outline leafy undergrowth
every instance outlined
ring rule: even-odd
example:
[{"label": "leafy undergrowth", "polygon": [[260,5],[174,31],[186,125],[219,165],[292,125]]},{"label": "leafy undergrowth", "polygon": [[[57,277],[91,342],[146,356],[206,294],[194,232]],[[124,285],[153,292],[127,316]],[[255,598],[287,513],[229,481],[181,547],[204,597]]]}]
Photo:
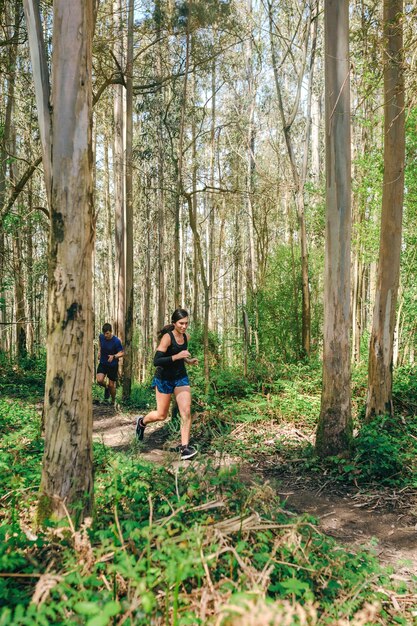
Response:
[{"label": "leafy undergrowth", "polygon": [[45,357],[41,357],[37,359],[26,358],[21,360],[19,364],[7,360],[4,354],[0,353],[0,397],[11,397],[31,399],[33,401],[38,401],[42,400],[44,392],[44,385],[46,370],[46,364]]},{"label": "leafy undergrowth", "polygon": [[238,468],[219,468],[208,461],[177,467],[157,467],[143,463],[133,450],[130,454],[115,453],[98,444],[95,449],[95,507],[93,519],[87,520],[81,529],[75,530],[70,517],[41,530],[33,525],[42,448],[39,432],[40,416],[28,404],[1,400],[0,404],[2,477],[7,490],[0,500],[0,625],[68,625],[107,626],[212,624],[220,626],[319,625],[413,624],[413,589],[381,569],[375,559],[365,552],[351,553],[320,533],[310,518],[289,516],[268,484],[248,486],[240,482]]},{"label": "leafy undergrowth", "polygon": [[[355,436],[350,459],[337,457],[322,460],[316,457],[313,445],[320,407],[321,382],[319,368],[314,364],[285,366],[267,393],[254,393],[231,397],[226,394],[220,395],[203,411],[198,412],[193,427],[193,437],[203,450],[214,449],[249,462],[255,461],[260,465],[276,465],[282,471],[302,473],[348,485],[417,489],[417,378],[415,370],[408,368],[397,369],[395,374],[394,397],[396,412],[395,419],[384,416],[375,419],[369,424],[364,423],[363,417],[366,388],[366,370],[363,366],[355,368],[352,378],[352,402],[355,421]],[[175,430],[175,423],[168,427]]]}]

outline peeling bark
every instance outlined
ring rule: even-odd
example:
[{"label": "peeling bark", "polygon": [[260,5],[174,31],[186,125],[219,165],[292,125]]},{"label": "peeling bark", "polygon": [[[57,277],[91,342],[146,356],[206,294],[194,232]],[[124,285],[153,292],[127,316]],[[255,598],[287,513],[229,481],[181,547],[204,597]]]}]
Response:
[{"label": "peeling bark", "polygon": [[[79,519],[91,512],[93,488],[92,455],[92,413],[91,390],[92,368],[92,255],[94,235],[92,201],[92,141],[91,123],[92,101],[92,51],[93,9],[92,0],[54,0],[52,69],[53,75],[51,100],[54,112],[51,121],[51,150],[44,149],[43,154],[46,186],[51,173],[50,201],[51,219],[49,263],[47,370],[45,392],[45,443],[38,513],[40,521],[53,514],[62,518],[68,510]],[[40,20],[38,14],[33,20],[37,26],[29,38],[31,46],[41,49]],[[35,83],[44,90],[48,90],[48,81],[42,82],[38,74],[40,69],[34,64]],[[28,1],[25,5],[29,14],[36,13],[36,3]],[[45,91],[36,101],[49,102],[49,96]],[[38,109],[39,118],[46,112]],[[28,21],[28,30],[32,29],[32,22]]]},{"label": "peeling bark", "polygon": [[323,359],[323,381],[320,416],[316,440],[316,448],[320,457],[348,453],[351,444],[352,432],[350,376],[350,251],[351,229],[351,189],[350,120],[349,5],[348,0],[325,0],[325,87],[326,109],[326,228]]},{"label": "peeling bark", "polygon": [[403,16],[403,0],[384,0],[384,7],[384,168],[379,259],[372,331],[370,341],[368,375],[368,388],[366,412],[366,420],[370,420],[375,416],[383,414],[393,414],[392,385],[393,351],[401,251],[404,184],[405,138],[404,103],[403,34],[402,22]]}]

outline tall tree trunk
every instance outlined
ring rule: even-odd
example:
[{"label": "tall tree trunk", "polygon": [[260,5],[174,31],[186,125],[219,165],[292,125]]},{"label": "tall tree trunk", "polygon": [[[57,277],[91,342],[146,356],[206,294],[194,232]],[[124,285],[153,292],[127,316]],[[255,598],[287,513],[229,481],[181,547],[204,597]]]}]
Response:
[{"label": "tall tree trunk", "polygon": [[123,381],[123,400],[129,400],[131,391],[133,364],[132,342],[133,336],[133,308],[134,304],[133,283],[133,162],[133,56],[134,0],[128,0],[128,23],[127,46],[126,83],[126,149],[125,153],[126,167],[126,305],[125,330]]},{"label": "tall tree trunk", "polygon": [[209,287],[207,279],[206,270],[200,236],[198,228],[197,217],[195,212],[191,194],[184,192],[188,205],[189,220],[191,229],[193,233],[194,243],[196,247],[201,279],[203,284],[204,300],[204,315],[203,338],[204,360],[205,387],[207,393],[209,384],[210,376],[209,351],[208,320],[209,322]]},{"label": "tall tree trunk", "polygon": [[[116,299],[116,308],[115,333],[124,344],[125,336],[126,288],[126,267],[125,232],[126,228],[125,217],[124,140],[124,110],[123,85],[114,85],[114,136],[113,159],[114,183],[115,231]],[[114,55],[119,68],[123,68],[123,43],[122,0],[113,0],[115,42],[114,47]]]},{"label": "tall tree trunk", "polygon": [[384,165],[379,262],[378,268],[372,331],[370,340],[366,416],[367,421],[380,414],[393,414],[392,387],[393,347],[399,278],[402,232],[403,197],[404,191],[405,133],[404,110],[403,27],[403,0],[384,0]]},{"label": "tall tree trunk", "polygon": [[[194,325],[198,327],[199,321],[199,271],[198,252],[196,243],[194,238],[193,245],[193,309],[192,316]],[[192,208],[193,214],[197,216],[197,174],[198,170],[196,142],[196,129],[195,116],[193,115],[191,120],[192,144]],[[195,81],[193,84],[193,90],[195,94]]]},{"label": "tall tree trunk", "polygon": [[18,361],[27,356],[26,316],[25,309],[25,291],[23,271],[21,237],[20,232],[16,232],[13,237],[13,260],[14,282],[15,312],[16,350],[15,349],[16,358]]},{"label": "tall tree trunk", "polygon": [[291,211],[291,204],[289,198],[289,191],[285,192],[284,200],[286,208],[286,213],[288,224],[289,238],[289,242],[291,253],[291,272],[293,288],[292,290],[293,302],[293,313],[295,328],[295,333],[297,345],[297,354],[302,343],[300,340],[300,332],[299,315],[298,304],[299,300],[297,282],[297,274],[295,258],[294,239],[294,235]]},{"label": "tall tree trunk", "polygon": [[[158,208],[157,261],[157,280],[158,290],[156,322],[156,326],[158,330],[165,325],[166,305],[165,282],[165,193],[164,186],[165,180],[164,141],[165,89],[158,96],[158,133],[157,137],[158,159],[158,189],[157,204]],[[156,77],[158,81],[162,81],[164,69],[164,51],[167,45],[164,41],[162,27],[162,0],[155,0],[155,9],[156,37],[158,41],[156,59]]]},{"label": "tall tree trunk", "polygon": [[[9,45],[8,49],[7,64],[7,92],[5,112],[0,137],[0,211],[3,207],[5,202],[8,161],[9,153],[15,154],[14,148],[11,150],[10,143],[13,131],[12,128],[12,116],[14,105],[14,98],[16,71],[17,48],[19,36],[19,28],[20,2],[16,0],[14,7],[14,12],[11,6],[5,8],[6,22],[10,25],[5,29],[10,39],[15,34],[15,42]],[[6,291],[4,287],[4,282],[6,265],[5,260],[5,243],[6,239],[3,229],[3,223],[0,221],[0,320],[1,324],[0,331],[0,351],[7,351],[6,328],[7,321],[6,312]],[[9,171],[12,172],[12,166]]]},{"label": "tall tree trunk", "polygon": [[319,183],[321,167],[320,148],[320,130],[322,117],[320,96],[313,92],[312,95],[312,122],[311,145],[311,163],[312,175],[315,182],[317,185]]},{"label": "tall tree trunk", "polygon": [[105,273],[108,275],[107,293],[108,299],[108,305],[106,309],[106,321],[114,324],[115,318],[115,289],[114,272],[115,264],[113,238],[111,201],[110,188],[109,148],[109,142],[106,134],[104,141],[104,165],[105,187],[106,231],[107,255],[107,269]]},{"label": "tall tree trunk", "polygon": [[92,409],[91,394],[92,362],[92,270],[91,266],[93,243],[92,174],[92,115],[92,58],[93,4],[91,0],[54,0],[52,69],[53,75],[52,107],[53,113],[52,125],[48,110],[44,110],[43,103],[48,102],[47,81],[43,83],[41,69],[46,66],[38,6],[30,0],[24,0],[29,34],[30,49],[36,87],[39,119],[45,121],[44,134],[53,150],[44,150],[45,179],[48,188],[48,170],[51,174],[50,204],[51,222],[49,262],[48,334],[47,343],[47,370],[45,392],[45,444],[38,514],[40,521],[54,513],[60,517],[66,516],[67,508],[79,518],[91,512],[93,487],[92,458]]},{"label": "tall tree trunk", "polygon": [[32,184],[32,180],[29,185],[28,200],[28,204],[29,214],[26,233],[27,259],[27,299],[28,303],[27,308],[28,312],[27,331],[27,346],[29,354],[32,358],[35,354],[34,347],[34,325],[40,321],[35,320],[34,293],[33,259],[33,242],[34,232],[32,218],[33,201]]},{"label": "tall tree trunk", "polygon": [[[14,310],[15,316],[15,354],[18,361],[27,356],[26,322],[25,303],[25,289],[23,271],[21,230],[19,227],[12,235],[13,247],[13,262],[14,294],[15,306]],[[9,149],[11,154],[16,154],[16,129],[12,123]],[[9,177],[11,184],[16,186],[15,164],[12,160],[9,167],[10,172]],[[14,103],[14,87],[10,93],[11,101]],[[11,71],[14,76],[14,67]],[[11,110],[14,111],[14,105]]]},{"label": "tall tree trunk", "polygon": [[0,355],[6,351],[6,331],[5,333],[6,325],[6,303],[4,283],[5,261],[5,238],[3,230],[0,224]]},{"label": "tall tree trunk", "polygon": [[183,183],[184,139],[186,110],[187,104],[187,94],[190,60],[190,30],[191,10],[192,0],[188,0],[188,15],[186,28],[185,49],[185,61],[184,78],[181,108],[177,158],[175,160],[175,165],[177,181],[177,187],[175,196],[175,213],[174,236],[174,285],[175,307],[181,306],[181,279],[180,236],[180,213],[184,188]]},{"label": "tall tree trunk", "polygon": [[[208,207],[209,213],[209,218],[207,222],[209,230],[209,237],[207,249],[208,259],[208,264],[207,271],[209,292],[208,297],[208,304],[209,308],[208,315],[208,323],[210,330],[215,330],[213,321],[217,318],[213,314],[213,292],[215,255],[217,251],[216,247],[215,224],[215,217],[216,205],[215,196],[213,190],[209,197]],[[216,153],[215,146],[216,114],[216,59],[213,57],[211,69],[211,117],[210,140],[210,186],[214,189],[215,178],[214,174]],[[215,48],[216,33],[216,29],[214,29],[213,36],[213,44]]]},{"label": "tall tree trunk", "polygon": [[323,355],[323,381],[320,418],[317,431],[316,450],[320,456],[329,456],[347,452],[350,448],[352,435],[350,349],[350,250],[351,228],[351,168],[350,113],[349,0],[325,0],[325,74],[326,122],[326,230]]}]

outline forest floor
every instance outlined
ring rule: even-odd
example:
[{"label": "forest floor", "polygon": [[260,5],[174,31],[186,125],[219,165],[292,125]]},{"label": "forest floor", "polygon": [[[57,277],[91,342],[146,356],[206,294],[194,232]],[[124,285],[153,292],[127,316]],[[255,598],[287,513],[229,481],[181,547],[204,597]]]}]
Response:
[{"label": "forest floor", "polygon": [[[335,538],[350,549],[371,548],[382,564],[393,566],[395,578],[406,580],[417,571],[417,491],[408,488],[396,492],[392,489],[368,489],[349,487],[323,476],[301,474],[297,472],[297,458],[285,463],[276,455],[265,456],[262,452],[253,462],[241,457],[224,454],[214,450],[209,457],[222,465],[239,464],[241,480],[267,484],[280,496],[285,510],[313,516],[317,520],[320,531]],[[108,405],[94,404],[94,440],[119,451],[129,450],[138,445],[134,438],[135,414],[121,411]],[[144,441],[137,450],[145,461],[177,467],[185,463],[178,461],[178,456],[166,447],[173,444],[169,439],[169,432],[164,424],[156,424],[147,428]],[[293,444],[294,440],[312,437],[312,433],[307,435],[287,424],[284,432],[279,433],[280,437],[285,436]],[[201,453],[192,463],[204,463],[207,456]],[[230,435],[240,438],[239,427]]]}]

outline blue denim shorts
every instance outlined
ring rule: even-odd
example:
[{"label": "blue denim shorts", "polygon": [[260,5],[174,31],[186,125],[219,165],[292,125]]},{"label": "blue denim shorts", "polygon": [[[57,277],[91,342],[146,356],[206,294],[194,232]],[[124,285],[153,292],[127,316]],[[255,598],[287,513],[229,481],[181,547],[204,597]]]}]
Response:
[{"label": "blue denim shorts", "polygon": [[155,377],[153,379],[151,386],[153,388],[157,388],[160,393],[167,394],[172,394],[175,388],[183,386],[189,386],[190,384],[188,376],[186,376],[181,378],[173,380],[165,380]]}]

